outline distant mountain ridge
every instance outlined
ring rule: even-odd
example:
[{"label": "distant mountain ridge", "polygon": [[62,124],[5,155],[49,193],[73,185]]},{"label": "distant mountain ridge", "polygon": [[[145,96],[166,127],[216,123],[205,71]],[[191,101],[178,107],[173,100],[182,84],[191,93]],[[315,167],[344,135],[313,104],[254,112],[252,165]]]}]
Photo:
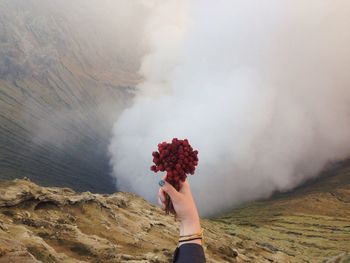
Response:
[{"label": "distant mountain ridge", "polygon": [[[5,0],[0,2],[0,152],[1,178],[13,178],[27,176],[35,181],[46,185],[69,186],[79,190],[91,190],[101,192],[113,192],[115,188],[109,173],[107,150],[112,125],[123,108],[129,104],[132,97],[134,88],[140,79],[137,73],[141,51],[137,52],[133,39],[116,39],[112,31],[124,26],[115,21],[112,13],[108,14],[109,5],[104,7],[102,1],[66,1]],[[96,6],[102,6],[99,10]]]}]

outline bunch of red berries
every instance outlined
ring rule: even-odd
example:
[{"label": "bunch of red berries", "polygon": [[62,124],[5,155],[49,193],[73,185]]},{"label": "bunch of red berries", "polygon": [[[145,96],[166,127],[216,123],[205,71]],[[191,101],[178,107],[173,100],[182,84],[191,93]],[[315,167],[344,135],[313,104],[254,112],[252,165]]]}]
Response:
[{"label": "bunch of red berries", "polygon": [[[158,144],[158,151],[155,151],[152,153],[154,165],[151,166],[151,170],[155,172],[161,171],[162,172],[166,171],[167,173],[165,179],[168,183],[172,184],[176,188],[174,189],[180,190],[180,181],[185,181],[188,173],[194,175],[195,168],[198,164],[198,151],[193,149],[189,143],[187,139],[181,140],[173,138],[171,143],[163,142]],[[167,197],[166,211],[174,213],[174,210],[171,203],[170,198]]]}]

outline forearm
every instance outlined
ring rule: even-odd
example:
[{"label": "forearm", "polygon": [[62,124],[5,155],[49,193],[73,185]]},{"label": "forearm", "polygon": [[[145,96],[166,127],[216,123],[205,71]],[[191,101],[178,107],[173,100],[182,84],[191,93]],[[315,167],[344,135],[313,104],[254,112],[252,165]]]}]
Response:
[{"label": "forearm", "polygon": [[[201,232],[201,228],[200,221],[199,217],[192,220],[186,221],[182,221],[180,224],[180,229],[179,227],[180,232],[180,236],[186,236]],[[185,244],[189,243],[193,243],[201,245],[202,244],[202,240],[200,239],[194,239],[196,240],[187,241],[179,243],[179,246]]]},{"label": "forearm", "polygon": [[189,235],[194,234],[192,233],[197,233],[201,231],[201,226],[199,217],[196,217],[196,218],[189,220],[184,220],[180,222],[180,229],[179,227],[180,232],[180,236]]}]

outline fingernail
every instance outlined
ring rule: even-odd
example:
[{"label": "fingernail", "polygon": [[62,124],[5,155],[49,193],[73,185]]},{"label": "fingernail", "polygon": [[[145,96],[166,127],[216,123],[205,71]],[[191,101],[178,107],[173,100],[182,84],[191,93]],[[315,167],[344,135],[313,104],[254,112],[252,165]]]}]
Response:
[{"label": "fingernail", "polygon": [[165,185],[165,181],[164,180],[160,180],[159,183],[159,184],[161,187]]}]

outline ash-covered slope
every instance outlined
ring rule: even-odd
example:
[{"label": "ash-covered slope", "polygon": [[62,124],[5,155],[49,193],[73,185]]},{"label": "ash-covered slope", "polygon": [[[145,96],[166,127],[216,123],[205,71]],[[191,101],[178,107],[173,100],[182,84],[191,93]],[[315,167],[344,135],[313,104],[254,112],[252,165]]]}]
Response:
[{"label": "ash-covered slope", "polygon": [[109,1],[67,1],[5,0],[0,2],[0,152],[2,178],[28,177],[37,182],[48,185],[69,186],[79,190],[91,190],[101,192],[112,192],[114,188],[108,169],[107,147],[112,123],[118,117],[118,112],[128,104],[131,97],[133,88],[139,77],[136,73],[139,66],[139,58],[142,50],[138,48],[137,36],[140,32],[128,32],[129,39],[124,39],[121,30],[128,27],[117,17],[122,17]]},{"label": "ash-covered slope", "polygon": [[[139,197],[129,193],[93,194],[89,192],[77,193],[68,188],[40,187],[27,179],[19,180],[0,182],[0,262],[97,262],[169,262],[175,247],[178,233],[177,224],[173,217],[165,215],[163,211]],[[203,219],[202,223],[205,233],[205,241],[204,246],[208,262],[310,262],[345,263],[350,261],[350,254],[345,253],[350,249],[350,203],[349,166],[333,172],[333,177],[325,177],[314,184],[309,185],[307,191],[291,193],[288,196],[250,204],[235,210],[231,214],[215,219]],[[332,180],[333,188],[323,188],[318,186],[329,184]]]},{"label": "ash-covered slope", "polygon": [[[117,193],[109,195],[93,194],[89,192],[77,193],[67,188],[45,188],[39,186],[27,180],[4,181],[0,186],[0,262],[88,262],[169,262],[176,244],[178,233],[177,224],[172,216],[167,216],[163,211],[147,202],[141,198],[129,193]],[[288,262],[289,256],[282,252],[274,252],[257,245],[254,240],[244,240],[237,237],[232,237],[230,233],[217,227],[211,220],[203,220],[203,226],[205,230],[205,248],[208,262]]]}]

